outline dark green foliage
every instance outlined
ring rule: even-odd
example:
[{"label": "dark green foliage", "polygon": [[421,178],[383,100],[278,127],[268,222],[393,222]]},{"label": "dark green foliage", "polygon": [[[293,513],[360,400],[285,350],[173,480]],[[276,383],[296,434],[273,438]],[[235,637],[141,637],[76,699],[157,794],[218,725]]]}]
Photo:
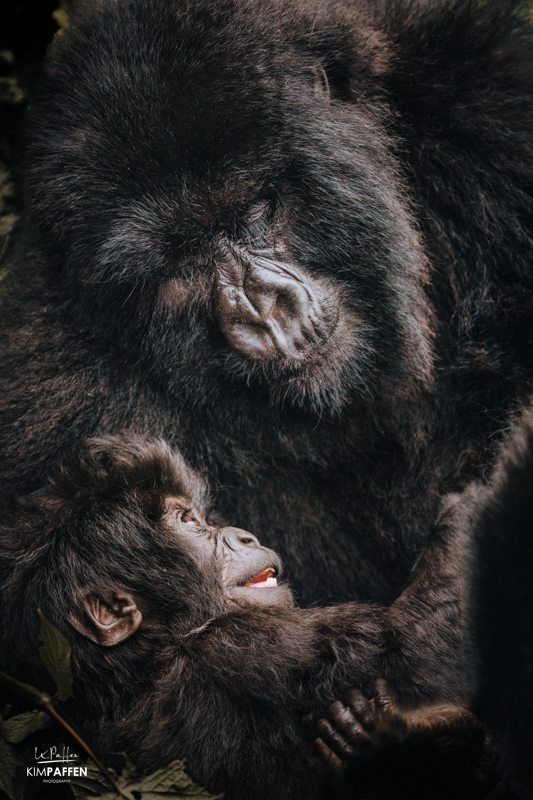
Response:
[{"label": "dark green foliage", "polygon": [[64,700],[73,696],[72,688],[73,678],[70,661],[71,655],[71,649],[68,641],[46,618],[39,608],[38,613],[40,621],[39,641],[43,643],[39,648],[39,655],[47,670],[56,683],[57,687],[57,699]]},{"label": "dark green foliage", "polygon": [[[212,795],[205,789],[195,784],[185,771],[185,759],[175,761],[151,774],[141,773],[124,754],[124,766],[119,775],[113,769],[106,769],[107,777],[94,761],[77,762],[75,766],[84,766],[87,770],[87,777],[73,777],[70,781],[55,789],[54,799],[60,795],[67,800],[91,800],[96,797],[105,800],[118,800],[122,797],[131,800],[182,800],[190,797],[199,800],[221,800],[223,795]],[[27,737],[52,725],[50,714],[51,698],[37,689],[14,679],[0,672],[0,682],[24,699],[47,709],[48,714],[40,710],[33,710],[10,716],[10,706],[6,707],[0,715],[0,800],[5,796],[11,800],[52,799],[46,789],[27,776],[27,767],[35,767],[36,761],[33,749],[28,746]],[[64,700],[72,696],[73,675],[70,661],[71,649],[67,640],[46,618],[39,609],[40,627],[39,638],[42,644],[39,648],[39,655],[58,687],[56,700]],[[111,790],[108,775],[119,791]],[[56,709],[56,719],[62,718],[62,710]]]}]

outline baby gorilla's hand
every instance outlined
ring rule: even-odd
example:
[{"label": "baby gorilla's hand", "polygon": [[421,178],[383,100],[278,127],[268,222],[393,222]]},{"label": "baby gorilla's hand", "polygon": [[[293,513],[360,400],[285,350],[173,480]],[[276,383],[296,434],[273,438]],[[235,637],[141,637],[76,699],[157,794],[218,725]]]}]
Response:
[{"label": "baby gorilla's hand", "polygon": [[317,749],[322,760],[339,773],[358,756],[369,756],[372,750],[380,749],[387,744],[404,742],[408,734],[407,716],[396,707],[391,690],[386,681],[377,679],[374,686],[375,692],[374,698],[368,699],[357,689],[349,690],[344,696],[343,701],[336,701],[328,708],[327,717],[320,719],[317,724],[317,730],[320,735],[315,742]]},{"label": "baby gorilla's hand", "polygon": [[349,798],[432,798],[468,798],[474,789],[476,767],[483,753],[484,732],[479,720],[464,708],[452,706],[431,706],[409,711],[399,708],[390,688],[383,679],[375,682],[375,696],[368,700],[359,690],[349,690],[342,700],[331,705],[325,718],[319,720],[317,727],[319,735],[316,744],[319,754],[333,772],[337,796]]}]

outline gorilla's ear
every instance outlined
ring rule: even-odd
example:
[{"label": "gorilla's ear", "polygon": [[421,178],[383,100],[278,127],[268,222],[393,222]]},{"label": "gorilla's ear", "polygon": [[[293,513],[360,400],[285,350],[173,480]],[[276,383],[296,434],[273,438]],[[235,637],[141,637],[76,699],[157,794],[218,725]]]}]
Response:
[{"label": "gorilla's ear", "polygon": [[352,5],[332,16],[325,3],[323,10],[318,10],[308,21],[309,28],[306,35],[298,39],[297,46],[316,61],[317,67],[310,67],[314,77],[315,94],[326,94],[335,99],[350,102],[358,101],[361,94],[365,95],[366,87],[374,94],[376,87],[376,77],[382,76],[389,71],[392,54],[392,47],[386,36],[375,26],[372,20],[363,9],[356,11]]},{"label": "gorilla's ear", "polygon": [[142,614],[138,608],[132,595],[117,590],[109,590],[105,597],[91,593],[82,598],[83,610],[80,614],[73,613],[69,615],[69,623],[83,636],[102,646],[114,646],[124,641],[137,631],[142,621]]}]

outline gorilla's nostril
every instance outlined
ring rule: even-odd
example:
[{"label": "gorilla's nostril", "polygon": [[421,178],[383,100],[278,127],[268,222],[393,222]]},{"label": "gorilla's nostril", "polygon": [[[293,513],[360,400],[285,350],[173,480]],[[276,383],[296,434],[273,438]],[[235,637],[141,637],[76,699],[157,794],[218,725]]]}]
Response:
[{"label": "gorilla's nostril", "polygon": [[296,316],[301,309],[298,308],[297,300],[295,294],[287,290],[278,292],[274,305],[273,303],[274,309],[286,315],[292,315]]}]

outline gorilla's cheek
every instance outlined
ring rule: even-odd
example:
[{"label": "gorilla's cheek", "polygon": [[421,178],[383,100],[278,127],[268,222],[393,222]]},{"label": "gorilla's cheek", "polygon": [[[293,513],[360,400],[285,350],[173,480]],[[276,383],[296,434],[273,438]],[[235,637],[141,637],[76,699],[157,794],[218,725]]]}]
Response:
[{"label": "gorilla's cheek", "polygon": [[215,292],[216,310],[220,327],[232,349],[247,359],[290,362],[293,366],[306,361],[327,341],[335,327],[338,313],[331,313],[331,291],[297,267],[281,260],[271,251],[252,251],[228,246],[221,249],[217,263],[217,276]]}]

